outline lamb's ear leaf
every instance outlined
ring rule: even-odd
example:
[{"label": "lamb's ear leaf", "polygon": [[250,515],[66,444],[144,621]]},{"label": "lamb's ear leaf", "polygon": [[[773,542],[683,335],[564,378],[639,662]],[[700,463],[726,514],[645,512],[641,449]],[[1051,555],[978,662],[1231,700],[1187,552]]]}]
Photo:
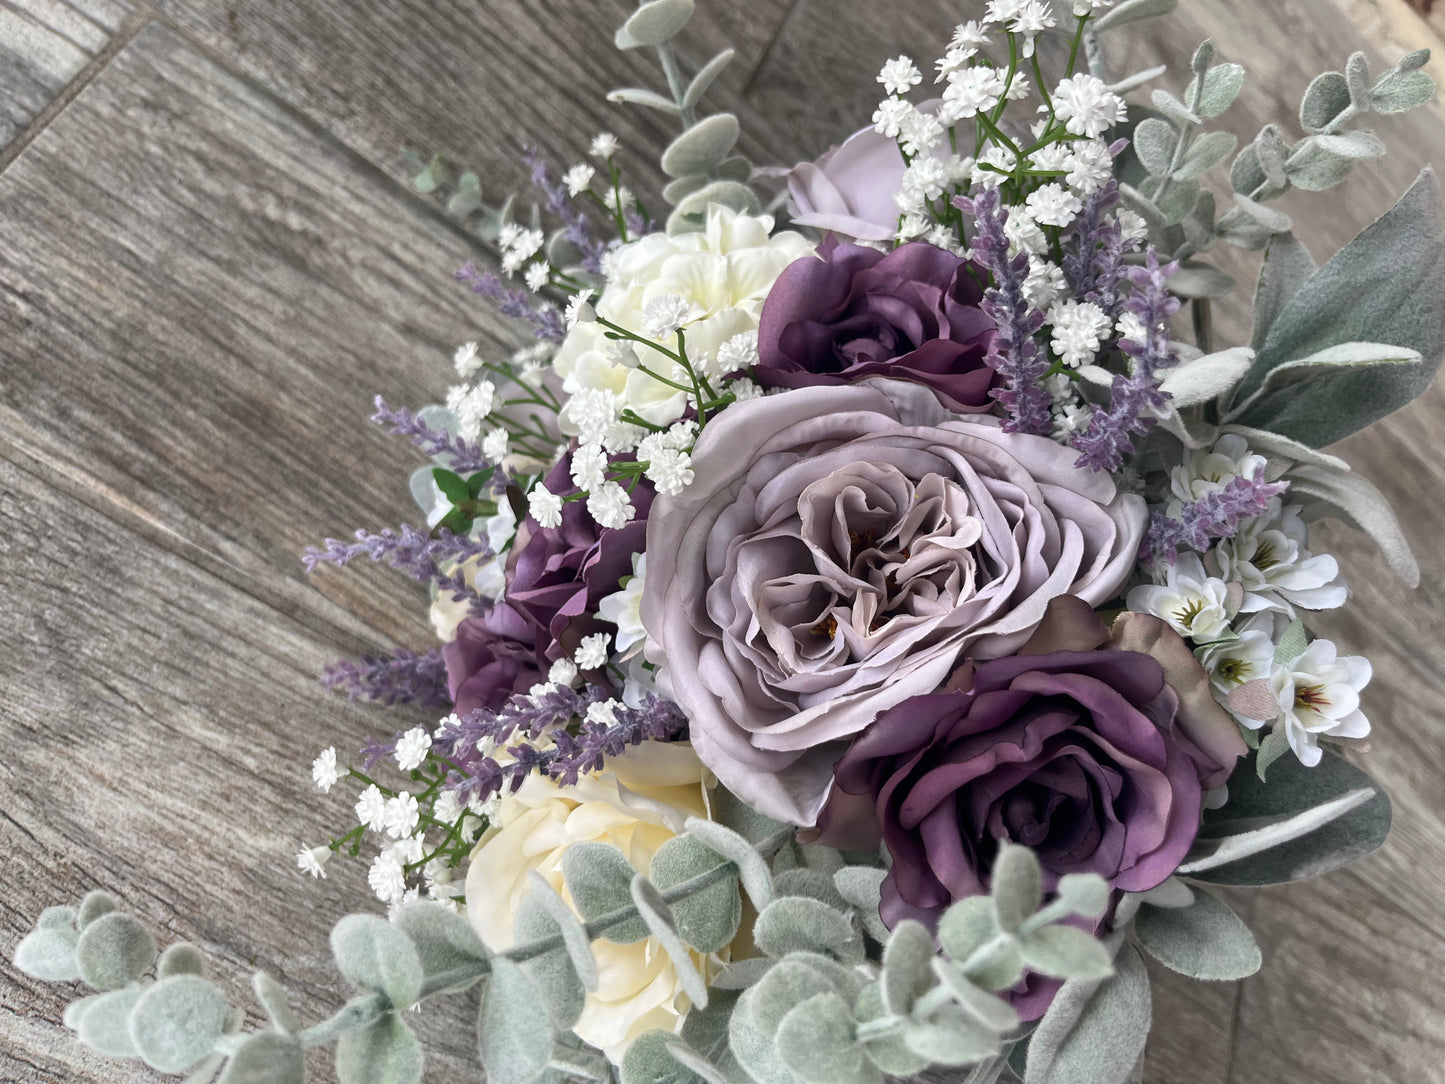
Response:
[{"label": "lamb's ear leaf", "polygon": [[1420,580],[1419,566],[1390,503],[1373,483],[1359,474],[1327,465],[1302,464],[1289,471],[1290,492],[1295,500],[1303,498],[1305,502],[1304,518],[1309,521],[1325,518],[1337,518],[1369,535],[1376,543],[1399,579],[1408,587],[1417,587]]},{"label": "lamb's ear leaf", "polygon": [[1116,957],[1114,974],[1102,980],[1065,982],[1030,1038],[1024,1084],[1069,1084],[1080,1081],[1110,1081],[1127,1079],[1143,1050],[1152,1018],[1151,994],[1148,976],[1138,950],[1125,943]]},{"label": "lamb's ear leaf", "polygon": [[1167,967],[1194,978],[1220,981],[1241,979],[1255,973],[1263,962],[1260,949],[1248,927],[1225,903],[1208,892],[1196,892],[1191,905],[1180,908],[1164,908],[1143,904],[1134,923],[1135,934],[1143,948]]}]

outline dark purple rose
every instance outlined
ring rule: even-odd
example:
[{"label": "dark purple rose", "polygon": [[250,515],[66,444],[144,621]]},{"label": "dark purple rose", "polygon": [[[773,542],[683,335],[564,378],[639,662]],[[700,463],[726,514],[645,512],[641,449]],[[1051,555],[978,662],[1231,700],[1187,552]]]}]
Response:
[{"label": "dark purple rose", "polygon": [[[991,865],[1003,840],[1029,846],[1041,862],[1047,891],[1068,873],[1099,873],[1117,890],[1139,892],[1158,886],[1176,870],[1198,833],[1205,785],[1224,778],[1244,746],[1232,721],[1218,705],[1179,695],[1170,679],[1189,685],[1195,676],[1180,655],[1167,648],[1160,657],[1111,644],[1100,649],[1028,652],[1079,638],[1054,636],[1047,621],[1024,654],[964,665],[940,693],[912,698],[887,711],[856,741],[835,768],[837,790],[820,826],[828,843],[865,844],[868,830],[880,833],[893,861],[882,891],[881,916],[890,927],[908,916],[932,925],[949,903],[989,891]],[[1093,624],[1092,648],[1104,643],[1109,630],[1075,600],[1068,600],[1065,621],[1078,628]],[[1036,982],[1019,1011],[1041,1013],[1053,991]],[[1140,622],[1163,623],[1133,614],[1128,638],[1142,642]],[[1151,626],[1149,638],[1160,640],[1164,633]]]},{"label": "dark purple rose", "polygon": [[459,624],[455,638],[442,647],[450,695],[461,718],[476,709],[498,710],[515,693],[525,692],[546,676],[538,669],[534,630],[530,622],[505,603],[500,603],[483,617],[467,617]]},{"label": "dark purple rose", "polygon": [[902,245],[886,255],[868,247],[835,243],[821,245],[818,256],[800,259],[786,267],[769,293],[760,315],[757,380],[768,388],[852,383],[875,376],[915,382],[931,388],[951,410],[982,413],[994,405],[989,393],[998,375],[985,362],[997,324],[978,307],[984,293],[968,262],[936,246],[918,242]]},{"label": "dark purple rose", "polygon": [[[534,626],[539,667],[573,653],[584,636],[600,631],[615,631],[615,627],[594,618],[600,599],[618,590],[621,579],[632,574],[632,557],[644,548],[647,515],[654,492],[643,482],[631,494],[637,518],[620,529],[600,528],[586,511],[583,501],[564,504],[560,526],[543,530],[530,516],[521,524],[508,561],[506,601]],[[569,453],[552,470],[543,482],[551,492],[563,493],[575,489],[570,479],[571,457]]]}]

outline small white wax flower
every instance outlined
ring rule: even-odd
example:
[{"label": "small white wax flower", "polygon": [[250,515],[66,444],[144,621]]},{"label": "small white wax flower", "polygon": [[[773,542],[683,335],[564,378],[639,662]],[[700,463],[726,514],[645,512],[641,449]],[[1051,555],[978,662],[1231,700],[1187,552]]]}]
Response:
[{"label": "small white wax flower", "polygon": [[379,832],[383,830],[385,823],[386,799],[377,786],[373,784],[367,786],[360,795],[355,806],[355,811],[358,823],[373,831]]},{"label": "small white wax flower", "polygon": [[410,771],[418,767],[424,762],[432,744],[432,738],[424,728],[417,726],[408,731],[397,740],[394,756],[401,771]]},{"label": "small white wax flower", "polygon": [[571,465],[571,477],[574,484],[584,492],[591,493],[599,489],[606,482],[607,457],[600,444],[583,444],[573,454]]},{"label": "small white wax flower", "polygon": [[1231,637],[1230,624],[1233,614],[1228,585],[1222,580],[1208,575],[1199,556],[1193,553],[1180,554],[1176,563],[1167,567],[1164,585],[1143,585],[1133,588],[1127,596],[1127,608],[1135,612],[1152,614],[1164,620],[1182,636],[1201,644]]},{"label": "small white wax flower", "polygon": [[915,107],[907,101],[896,97],[890,97],[879,104],[872,117],[873,128],[877,133],[888,138],[897,138],[901,132],[902,126],[913,112]]},{"label": "small white wax flower", "polygon": [[330,847],[322,846],[309,848],[303,845],[297,856],[297,865],[302,873],[308,874],[314,878],[326,878],[324,867],[332,854]]},{"label": "small white wax flower", "polygon": [[573,166],[564,174],[562,179],[567,188],[569,195],[574,197],[589,189],[596,171],[589,165],[582,163]]},{"label": "small white wax flower", "polygon": [[528,289],[535,292],[544,289],[550,281],[550,267],[545,261],[539,260],[529,265],[525,273],[524,281]]},{"label": "small white wax flower", "polygon": [[1372,665],[1363,657],[1338,655],[1335,645],[1327,640],[1315,640],[1294,661],[1276,668],[1270,679],[1270,688],[1280,706],[1281,716],[1275,726],[1284,725],[1290,746],[1303,764],[1314,767],[1321,760],[1318,736],[1361,738],[1369,733],[1371,726],[1359,707],[1359,694],[1372,678]]},{"label": "small white wax flower", "polygon": [[331,787],[336,784],[340,776],[335,748],[329,746],[313,761],[312,770],[312,778],[317,787],[324,793],[329,793]]},{"label": "small white wax flower", "polygon": [[597,633],[582,638],[574,655],[575,664],[583,671],[600,669],[606,665],[608,658],[610,635],[606,633]]},{"label": "small white wax flower", "polygon": [[642,315],[644,333],[655,339],[662,339],[672,336],[685,324],[690,315],[691,307],[686,299],[676,294],[663,294],[644,304]]},{"label": "small white wax flower", "polygon": [[395,839],[409,837],[419,822],[419,801],[406,791],[402,791],[395,797],[387,800],[384,815],[384,826],[387,834]]},{"label": "small white wax flower", "polygon": [[647,634],[641,618],[641,605],[646,573],[646,553],[633,555],[633,575],[625,580],[620,590],[601,599],[598,608],[598,617],[618,625],[618,631],[615,636],[615,645],[620,654],[626,655],[635,647],[645,642]]},{"label": "small white wax flower", "polygon": [[476,372],[480,370],[484,363],[480,355],[477,343],[473,342],[468,342],[457,348],[453,357],[454,370],[464,379],[470,379]]},{"label": "small white wax flower", "polygon": [[1115,124],[1122,122],[1128,117],[1124,100],[1112,93],[1101,79],[1086,73],[1081,73],[1060,81],[1053,95],[1056,117],[1064,122],[1068,131],[1074,134],[1097,138]]},{"label": "small white wax flower", "polygon": [[591,493],[587,499],[587,511],[599,525],[611,529],[620,529],[635,518],[636,511],[627,492],[617,482],[607,481]]},{"label": "small white wax flower", "polygon": [[1245,715],[1233,709],[1228,702],[1229,695],[1248,683],[1267,681],[1273,672],[1276,647],[1272,633],[1272,619],[1266,614],[1251,619],[1237,630],[1235,638],[1220,641],[1202,650],[1200,660],[1208,673],[1216,700],[1225,705],[1236,718],[1252,729],[1257,729],[1276,715],[1273,711],[1262,712],[1264,718]]},{"label": "small white wax flower", "polygon": [[564,657],[555,661],[550,668],[548,675],[548,682],[563,686],[570,686],[579,676],[578,666],[571,660]]},{"label": "small white wax flower", "polygon": [[1338,582],[1339,568],[1335,558],[1326,554],[1312,555],[1307,548],[1308,529],[1301,516],[1301,505],[1283,506],[1279,498],[1273,498],[1266,514],[1248,519],[1239,526],[1234,537],[1221,540],[1209,556],[1211,565],[1226,581],[1239,581],[1245,589],[1241,612],[1278,611],[1293,619],[1296,607],[1316,611],[1341,607],[1349,596],[1345,586]]},{"label": "small white wax flower", "polygon": [[368,872],[368,883],[371,889],[382,902],[390,904],[401,899],[406,891],[404,867],[399,859],[389,849],[382,852],[374,861]]},{"label": "small white wax flower", "polygon": [[1070,299],[1055,304],[1050,310],[1048,319],[1052,327],[1051,345],[1066,367],[1075,368],[1093,361],[1101,345],[1101,340],[1107,337],[1112,327],[1109,315],[1097,304]]},{"label": "small white wax flower", "polygon": [[619,139],[611,132],[603,132],[594,137],[590,146],[589,152],[593,157],[604,160],[613,157],[620,147]]},{"label": "small white wax flower", "polygon": [[561,497],[551,493],[544,484],[538,481],[531,491],[528,498],[529,513],[542,529],[553,529],[561,525],[563,502]]},{"label": "small white wax flower", "polygon": [[1067,227],[1082,209],[1082,203],[1074,192],[1058,183],[1048,183],[1026,196],[1025,202],[1029,211],[1041,225]]},{"label": "small white wax flower", "polygon": [[877,82],[881,83],[890,95],[903,95],[922,81],[922,75],[911,59],[905,55],[886,62],[877,77]]},{"label": "small white wax flower", "polygon": [[570,330],[580,323],[594,322],[596,318],[595,311],[590,303],[594,293],[593,289],[587,288],[569,298],[564,314],[565,326]]},{"label": "small white wax flower", "polygon": [[1237,434],[1226,434],[1218,439],[1211,448],[1188,452],[1182,462],[1171,469],[1171,492],[1180,502],[1193,502],[1224,488],[1237,478],[1261,477],[1268,466],[1265,457],[1251,452],[1244,438]]}]

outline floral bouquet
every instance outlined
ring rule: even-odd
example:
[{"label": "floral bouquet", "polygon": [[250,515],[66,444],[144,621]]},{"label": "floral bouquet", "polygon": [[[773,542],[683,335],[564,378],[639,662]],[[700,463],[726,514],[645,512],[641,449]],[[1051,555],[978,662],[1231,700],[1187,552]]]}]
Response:
[{"label": "floral bouquet", "polygon": [[[1151,997],[1142,954],[1198,979],[1238,979],[1261,965],[1255,940],[1213,886],[1270,884],[1326,872],[1379,846],[1389,826],[1388,798],[1336,750],[1371,729],[1360,705],[1371,664],[1308,632],[1310,614],[1348,601],[1334,558],[1311,551],[1307,524],[1332,516],[1373,535],[1405,581],[1419,574],[1389,507],[1371,484],[1322,448],[1405,404],[1427,387],[1445,345],[1445,269],[1438,191],[1432,174],[1321,268],[1272,201],[1289,190],[1324,191],[1385,147],[1361,122],[1421,105],[1434,91],[1418,53],[1373,76],[1362,54],[1308,86],[1295,140],[1271,123],[1246,147],[1210,125],[1236,98],[1246,73],[1201,45],[1181,88],[1125,103],[1163,69],[1120,78],[1105,71],[1099,36],[1173,6],[1160,0],[994,0],[955,30],[928,78],[907,56],[886,63],[873,123],[813,163],[762,171],[734,153],[739,121],[699,109],[729,50],[684,77],[673,43],[693,0],[647,0],[617,33],[618,47],[655,49],[669,90],[619,89],[611,98],[673,115],[683,130],[660,157],[669,214],[658,220],[624,185],[618,141],[605,133],[560,180],[536,150],[527,153],[541,205],[483,204],[478,179],[431,160],[416,178],[499,247],[501,275],[468,265],[458,279],[534,329],[536,345],[509,359],[467,343],[447,403],[413,413],[379,401],[376,419],[429,457],[411,479],[421,521],[308,552],[310,566],[382,559],[431,586],[438,648],[334,666],[328,686],[432,714],[343,760],[332,747],[314,760],[313,781],[354,801],[354,826],[297,858],[316,877],[339,852],[370,856],[369,884],[390,915],[352,914],[335,926],[331,949],[355,996],[330,1018],[304,1027],[276,981],[254,978],[271,1027],[249,1031],[188,943],[165,949],[103,893],[45,912],[16,955],[32,975],[93,986],[64,1019],[99,1052],[226,1084],[303,1081],[306,1049],[334,1042],[337,1078],[349,1084],[419,1081],[424,1058],[406,1016],[422,1000],[480,986],[479,1058],[492,1084],[578,1079],[643,1084],[868,1084],[937,1067],[968,1067],[968,1081],[1109,1082],[1141,1079]],[[1210,306],[1236,283],[1204,258],[1221,243],[1261,254],[1249,343],[1215,343]],[[1204,182],[1228,162],[1227,188]]]}]

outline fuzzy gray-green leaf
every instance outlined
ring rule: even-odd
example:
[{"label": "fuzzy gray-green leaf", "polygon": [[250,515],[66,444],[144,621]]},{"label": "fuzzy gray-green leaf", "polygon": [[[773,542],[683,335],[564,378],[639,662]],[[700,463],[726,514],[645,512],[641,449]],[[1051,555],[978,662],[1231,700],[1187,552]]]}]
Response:
[{"label": "fuzzy gray-green leaf", "polygon": [[1098,940],[1086,932],[1070,926],[1055,924],[1038,929],[1022,939],[1020,949],[1025,965],[1031,970],[1047,976],[1066,979],[1088,980],[1104,978],[1113,970],[1108,952]]},{"label": "fuzzy gray-green leaf", "polygon": [[1316,77],[1307,88],[1301,107],[1300,118],[1302,128],[1311,133],[1317,133],[1330,128],[1339,116],[1352,105],[1348,82],[1344,74],[1337,72],[1326,72]]},{"label": "fuzzy gray-green leaf", "polygon": [[642,46],[658,46],[670,41],[686,24],[693,14],[695,0],[650,0],[638,8],[617,32],[614,41],[617,48],[625,50]]},{"label": "fuzzy gray-green leaf", "polygon": [[706,983],[693,960],[689,949],[678,933],[675,916],[657,888],[641,875],[636,875],[631,886],[633,902],[654,937],[673,963],[679,984],[695,1006],[705,1008],[708,1003],[708,992]]},{"label": "fuzzy gray-green leaf", "polygon": [[674,116],[681,112],[679,105],[671,99],[653,91],[642,88],[620,88],[608,92],[606,97],[609,102],[638,105]]},{"label": "fuzzy gray-green leaf", "polygon": [[1279,314],[1317,269],[1316,264],[1303,244],[1291,233],[1280,233],[1271,237],[1265,252],[1254,296],[1254,322],[1250,346],[1256,350],[1260,348]]},{"label": "fuzzy gray-green leaf", "polygon": [[[1232,105],[1243,86],[1246,70],[1238,63],[1224,63],[1210,68],[1205,77],[1202,91],[1197,100],[1189,102],[1194,112],[1204,119],[1217,118]],[[1194,92],[1191,87],[1190,99]]]},{"label": "fuzzy gray-green leaf", "polygon": [[1325,191],[1341,183],[1353,169],[1354,159],[1333,154],[1312,140],[1305,140],[1293,151],[1286,163],[1286,174],[1290,182],[1301,190],[1314,192]]},{"label": "fuzzy gray-green leaf", "polygon": [[[725,947],[737,933],[742,911],[736,874],[724,877],[714,885],[675,903],[673,909],[680,934],[686,942],[699,952],[710,953]],[[679,836],[665,842],[654,855],[650,870],[650,879],[659,890],[664,891],[725,864],[729,861],[693,836]]]},{"label": "fuzzy gray-green leaf", "polygon": [[960,1007],[970,1016],[985,1027],[1000,1034],[1011,1031],[1019,1025],[1018,1013],[1004,998],[981,988],[970,979],[957,961],[935,956],[931,962],[932,969]]},{"label": "fuzzy gray-green leaf", "polygon": [[933,937],[921,923],[906,918],[896,925],[884,949],[880,982],[884,1005],[892,1014],[905,1015],[910,1012],[916,999],[933,986],[931,964],[935,954]]},{"label": "fuzzy gray-green leaf", "polygon": [[80,979],[81,973],[75,952],[80,933],[66,924],[39,927],[24,937],[15,948],[14,962],[20,970],[33,977],[47,982],[66,982]]},{"label": "fuzzy gray-green leaf", "polygon": [[1137,950],[1125,943],[1116,957],[1114,975],[1101,981],[1066,981],[1030,1039],[1024,1084],[1076,1084],[1081,1081],[1111,1081],[1127,1079],[1136,1064],[1148,1034],[1152,1015],[1149,979]]},{"label": "fuzzy gray-green leaf", "polygon": [[300,1022],[290,1004],[289,998],[283,987],[265,972],[258,971],[253,975],[252,984],[253,991],[258,1001],[265,1010],[272,1025],[277,1031],[285,1035],[296,1035],[300,1030]]},{"label": "fuzzy gray-green leaf", "polygon": [[1409,543],[1388,500],[1368,479],[1351,471],[1321,464],[1301,464],[1290,471],[1289,478],[1295,498],[1305,498],[1305,518],[1308,523],[1321,518],[1338,518],[1369,535],[1380,548],[1395,574],[1410,588],[1419,586],[1420,570]]},{"label": "fuzzy gray-green leaf", "polygon": [[1263,962],[1260,950],[1251,932],[1227,905],[1207,892],[1197,892],[1191,906],[1180,908],[1165,908],[1143,905],[1135,919],[1134,930],[1140,945],[1162,963],[1173,970],[1197,979],[1225,981],[1241,979],[1255,973]]},{"label": "fuzzy gray-green leaf", "polygon": [[335,1056],[336,1075],[340,1084],[416,1084],[421,1080],[424,1066],[424,1054],[420,1043],[408,1025],[394,1012],[388,1012],[365,1027],[344,1033],[337,1042]]},{"label": "fuzzy gray-green leaf", "polygon": [[[540,992],[542,999],[558,1030],[573,1027],[585,1007],[586,991],[568,951],[563,947],[559,947],[521,963],[522,970]],[[536,898],[529,896],[522,900],[515,917],[515,934],[520,945],[557,937],[560,931],[557,923]]]},{"label": "fuzzy gray-green leaf", "polygon": [[82,900],[79,906],[76,917],[76,926],[82,931],[93,922],[104,915],[116,911],[118,906],[117,901],[109,894],[101,890],[91,890]]},{"label": "fuzzy gray-green leaf", "polygon": [[752,1003],[758,992],[755,986],[743,993],[729,1021],[729,1045],[733,1056],[751,1080],[759,1084],[796,1084],[794,1076],[779,1056],[770,1034],[765,1034],[754,1022]]},{"label": "fuzzy gray-green leaf", "polygon": [[999,926],[991,899],[975,895],[953,903],[940,918],[937,934],[940,945],[952,958],[961,963],[965,961],[979,948],[999,932]]},{"label": "fuzzy gray-green leaf", "polygon": [[654,1028],[637,1037],[627,1049],[620,1067],[620,1084],[707,1084],[704,1079],[678,1061],[669,1050],[667,1043],[670,1033]]},{"label": "fuzzy gray-green leaf", "polygon": [[1162,177],[1168,174],[1179,137],[1177,130],[1165,120],[1155,117],[1149,117],[1140,121],[1134,131],[1132,145],[1134,152],[1151,176]]},{"label": "fuzzy gray-green leaf", "polygon": [[721,113],[704,118],[676,138],[664,151],[661,158],[661,168],[670,178],[710,172],[729,155],[740,134],[740,124],[732,113]]},{"label": "fuzzy gray-green leaf", "polygon": [[951,1066],[961,1066],[981,1061],[996,1054],[1000,1046],[999,1035],[984,1026],[958,1005],[950,1003],[924,1019],[913,1018],[904,1024],[903,1039],[910,1050],[936,1064]]},{"label": "fuzzy gray-green leaf", "polygon": [[1168,14],[1177,9],[1178,0],[1125,0],[1091,22],[1096,31],[1110,30],[1136,21]]},{"label": "fuzzy gray-green leaf", "polygon": [[[929,1060],[912,1052],[899,1034],[874,1037],[863,1042],[864,1050],[871,1061],[886,1074],[907,1078],[921,1072],[929,1066]],[[870,983],[863,988],[855,1002],[854,1016],[860,1023],[882,1018],[888,1014],[882,1002],[879,983]]]},{"label": "fuzzy gray-green leaf", "polygon": [[1239,140],[1232,133],[1217,131],[1203,134],[1191,145],[1179,169],[1174,172],[1176,179],[1184,180],[1197,179],[1210,169],[1222,162],[1232,154],[1237,146]]},{"label": "fuzzy gray-green leaf", "polygon": [[[566,849],[562,862],[563,877],[573,902],[587,922],[632,906],[630,885],[636,872],[621,851],[609,845],[597,843],[578,843]],[[621,944],[628,944],[646,939],[648,935],[646,924],[640,919],[632,919],[611,927],[602,935],[602,939]]]},{"label": "fuzzy gray-green leaf", "polygon": [[333,929],[330,939],[334,957],[343,976],[360,988],[384,993],[395,1008],[409,1008],[419,997],[423,980],[423,969],[416,949],[405,933],[378,916],[354,914],[343,917]]},{"label": "fuzzy gray-green leaf", "polygon": [[305,1054],[298,1041],[293,1038],[272,1032],[261,1032],[249,1036],[229,1061],[216,1084],[302,1084],[305,1080]]},{"label": "fuzzy gray-green leaf", "polygon": [[704,214],[710,204],[721,204],[741,213],[754,214],[760,210],[761,206],[755,193],[746,185],[737,181],[724,179],[715,181],[688,195],[678,202],[673,215],[682,216]]},{"label": "fuzzy gray-green leaf", "polygon": [[137,1057],[137,1052],[130,1035],[129,1013],[146,988],[137,984],[103,994],[92,1002],[78,1021],[77,1034],[80,1040],[100,1053],[112,1057]]},{"label": "fuzzy gray-green leaf", "polygon": [[483,990],[478,1026],[480,1056],[489,1084],[528,1084],[545,1070],[553,1050],[553,1033],[548,1013],[536,1011],[541,997],[536,987],[519,966],[503,956],[493,959],[491,974]]},{"label": "fuzzy gray-green leaf", "polygon": [[780,1057],[799,1079],[807,1084],[881,1084],[881,1072],[867,1058],[854,1038],[854,1023],[849,1005],[837,993],[826,991],[808,998],[788,1012],[781,1022],[776,1035],[776,1043]]},{"label": "fuzzy gray-green leaf", "polygon": [[784,956],[793,951],[811,951],[830,952],[845,958],[855,957],[861,950],[861,943],[851,921],[845,916],[822,902],[802,897],[779,897],[762,910],[754,926],[754,939],[759,948],[773,956]]},{"label": "fuzzy gray-green leaf", "polygon": [[462,989],[474,982],[480,965],[490,954],[471,925],[466,919],[435,902],[419,902],[402,907],[392,924],[410,939],[422,968],[424,982],[430,982],[444,976],[455,976],[454,982],[433,988],[433,992],[449,989]]},{"label": "fuzzy gray-green leaf", "polygon": [[81,932],[74,949],[81,979],[95,989],[104,991],[120,989],[144,974],[156,960],[156,945],[154,939],[141,923],[132,916],[111,910],[90,921]]},{"label": "fuzzy gray-green leaf", "polygon": [[196,974],[176,974],[159,981],[145,990],[131,1011],[129,1025],[132,1043],[143,1060],[153,1068],[166,1073],[181,1073],[207,1056],[224,1030],[229,1014],[229,1006],[225,997],[215,985]]},{"label": "fuzzy gray-green leaf", "polygon": [[735,56],[735,50],[730,48],[721,51],[699,69],[690,82],[683,95],[682,105],[685,110],[695,108],[712,84]]},{"label": "fuzzy gray-green leaf", "polygon": [[178,975],[191,975],[204,976],[208,970],[204,956],[198,947],[188,942],[176,942],[166,948],[161,954],[157,964],[157,977],[162,978]]},{"label": "fuzzy gray-green leaf", "polygon": [[1211,298],[1224,296],[1233,290],[1236,284],[1231,276],[1210,265],[1196,262],[1190,262],[1182,266],[1169,277],[1168,286],[1171,292],[1182,298]]},{"label": "fuzzy gray-green leaf", "polygon": [[856,908],[866,931],[876,940],[885,942],[889,933],[880,916],[881,885],[887,874],[886,870],[864,866],[847,866],[834,873],[834,883],[847,903]]},{"label": "fuzzy gray-green leaf", "polygon": [[786,957],[772,967],[748,993],[746,1005],[754,1027],[766,1037],[773,1038],[783,1017],[796,1005],[831,985],[826,974],[795,958]]},{"label": "fuzzy gray-green leaf", "polygon": [[1392,114],[1405,112],[1425,104],[1434,96],[1436,89],[1435,80],[1426,72],[1418,69],[1387,72],[1373,87],[1370,96],[1370,103],[1374,110],[1383,114]]},{"label": "fuzzy gray-green leaf", "polygon": [[761,911],[772,901],[773,895],[771,875],[764,860],[748,838],[722,824],[697,818],[689,818],[684,825],[687,833],[738,866],[740,880],[754,907]]},{"label": "fuzzy gray-green leaf", "polygon": [[1042,875],[1038,861],[1027,848],[1005,843],[1000,849],[993,867],[991,892],[1000,928],[1010,932],[1016,931],[1021,923],[1038,909],[1042,899]]}]

